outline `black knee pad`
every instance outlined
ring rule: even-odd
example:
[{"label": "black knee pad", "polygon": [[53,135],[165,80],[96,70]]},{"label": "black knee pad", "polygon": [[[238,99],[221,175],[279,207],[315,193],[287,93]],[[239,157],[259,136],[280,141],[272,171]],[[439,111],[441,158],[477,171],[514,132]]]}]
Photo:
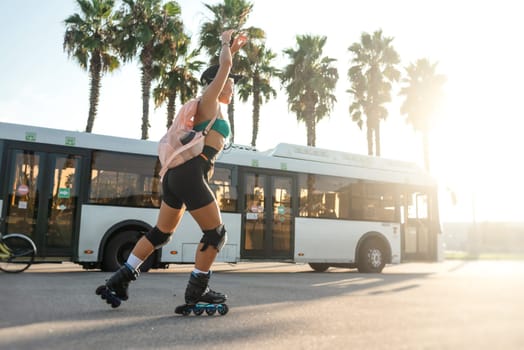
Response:
[{"label": "black knee pad", "polygon": [[200,251],[205,251],[209,245],[213,246],[219,251],[225,244],[227,240],[227,234],[225,228],[226,227],[222,224],[214,229],[210,230],[203,230],[204,234],[200,242],[204,244]]},{"label": "black knee pad", "polygon": [[155,248],[156,249],[157,249],[165,245],[171,240],[172,236],[173,233],[165,233],[161,231],[155,226],[155,227],[145,234],[146,239],[148,239]]}]

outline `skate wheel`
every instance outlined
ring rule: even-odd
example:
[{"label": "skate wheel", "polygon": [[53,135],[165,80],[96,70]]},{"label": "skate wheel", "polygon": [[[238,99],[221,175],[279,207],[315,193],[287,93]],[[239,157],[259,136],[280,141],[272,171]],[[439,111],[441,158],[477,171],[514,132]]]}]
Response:
[{"label": "skate wheel", "polygon": [[120,300],[113,300],[111,303],[112,308],[117,308],[121,304]]},{"label": "skate wheel", "polygon": [[104,285],[97,287],[97,288],[95,292],[96,295],[102,295],[103,292],[105,288],[105,286]]},{"label": "skate wheel", "polygon": [[206,310],[207,315],[211,316],[215,314],[217,310],[216,309],[214,305],[212,305],[207,307],[206,308],[205,312]]},{"label": "skate wheel", "polygon": [[199,316],[203,314],[204,310],[203,308],[195,308],[193,311],[193,313],[197,316]]},{"label": "skate wheel", "polygon": [[218,307],[218,311],[220,315],[224,315],[228,313],[229,309],[227,305],[225,304],[223,304]]},{"label": "skate wheel", "polygon": [[174,311],[176,313],[174,314],[179,314],[185,316],[191,315],[190,314],[193,309],[194,311],[194,306],[186,305],[188,304],[184,304],[176,307]]},{"label": "skate wheel", "polygon": [[180,305],[176,307],[174,311],[175,314],[178,314],[186,316],[190,313],[190,309],[187,313],[186,310],[189,308],[185,305]]}]

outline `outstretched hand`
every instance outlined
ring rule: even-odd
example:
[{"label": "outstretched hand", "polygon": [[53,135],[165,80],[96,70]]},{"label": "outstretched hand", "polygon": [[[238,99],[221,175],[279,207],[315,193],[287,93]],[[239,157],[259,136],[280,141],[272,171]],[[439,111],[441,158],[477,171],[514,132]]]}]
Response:
[{"label": "outstretched hand", "polygon": [[234,38],[233,43],[232,43],[230,48],[232,53],[236,53],[237,52],[246,44],[248,39],[247,35],[240,33],[239,35]]},{"label": "outstretched hand", "polygon": [[[233,54],[237,52],[247,43],[248,37],[243,33],[241,33],[235,37],[232,42],[230,46],[231,53]],[[221,39],[223,43],[230,43],[234,32],[234,29],[230,29],[225,31],[222,33]]]}]

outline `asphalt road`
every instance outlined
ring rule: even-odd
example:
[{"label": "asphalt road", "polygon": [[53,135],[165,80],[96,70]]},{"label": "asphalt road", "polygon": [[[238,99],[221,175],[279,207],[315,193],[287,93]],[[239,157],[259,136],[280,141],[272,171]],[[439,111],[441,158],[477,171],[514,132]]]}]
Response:
[{"label": "asphalt road", "polygon": [[191,266],[174,266],[167,270],[142,274],[130,287],[130,300],[113,310],[93,292],[110,274],[96,271],[84,271],[72,264],[49,264],[32,266],[27,272],[15,275],[0,273],[0,349],[257,349],[524,349],[524,261],[448,261],[441,263],[410,263],[386,267],[382,275],[360,274],[353,270],[331,269],[324,273],[315,273],[306,265],[263,263],[216,264],[211,287],[228,294],[230,311],[226,316],[180,316],[172,314],[175,306],[183,302],[183,294]]}]

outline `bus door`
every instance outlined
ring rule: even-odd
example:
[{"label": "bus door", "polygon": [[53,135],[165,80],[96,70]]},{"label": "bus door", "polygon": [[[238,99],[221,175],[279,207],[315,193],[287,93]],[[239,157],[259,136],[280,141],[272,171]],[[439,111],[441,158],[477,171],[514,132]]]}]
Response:
[{"label": "bus door", "polygon": [[293,203],[296,196],[294,192],[294,177],[282,175],[265,174],[246,172],[243,178],[243,196],[242,241],[241,258],[268,259],[292,259],[293,255],[294,229]]},{"label": "bus door", "polygon": [[4,233],[22,233],[28,235],[36,244],[38,257],[73,257],[73,242],[79,203],[81,155],[55,152],[42,150],[42,147],[13,145],[8,151],[8,160],[5,174],[7,182],[3,202],[2,214],[5,224]]},{"label": "bus door", "polygon": [[434,245],[431,240],[429,214],[429,197],[427,193],[417,190],[410,190],[401,194],[401,214],[402,240],[402,260],[430,260],[435,257],[431,249]]}]

